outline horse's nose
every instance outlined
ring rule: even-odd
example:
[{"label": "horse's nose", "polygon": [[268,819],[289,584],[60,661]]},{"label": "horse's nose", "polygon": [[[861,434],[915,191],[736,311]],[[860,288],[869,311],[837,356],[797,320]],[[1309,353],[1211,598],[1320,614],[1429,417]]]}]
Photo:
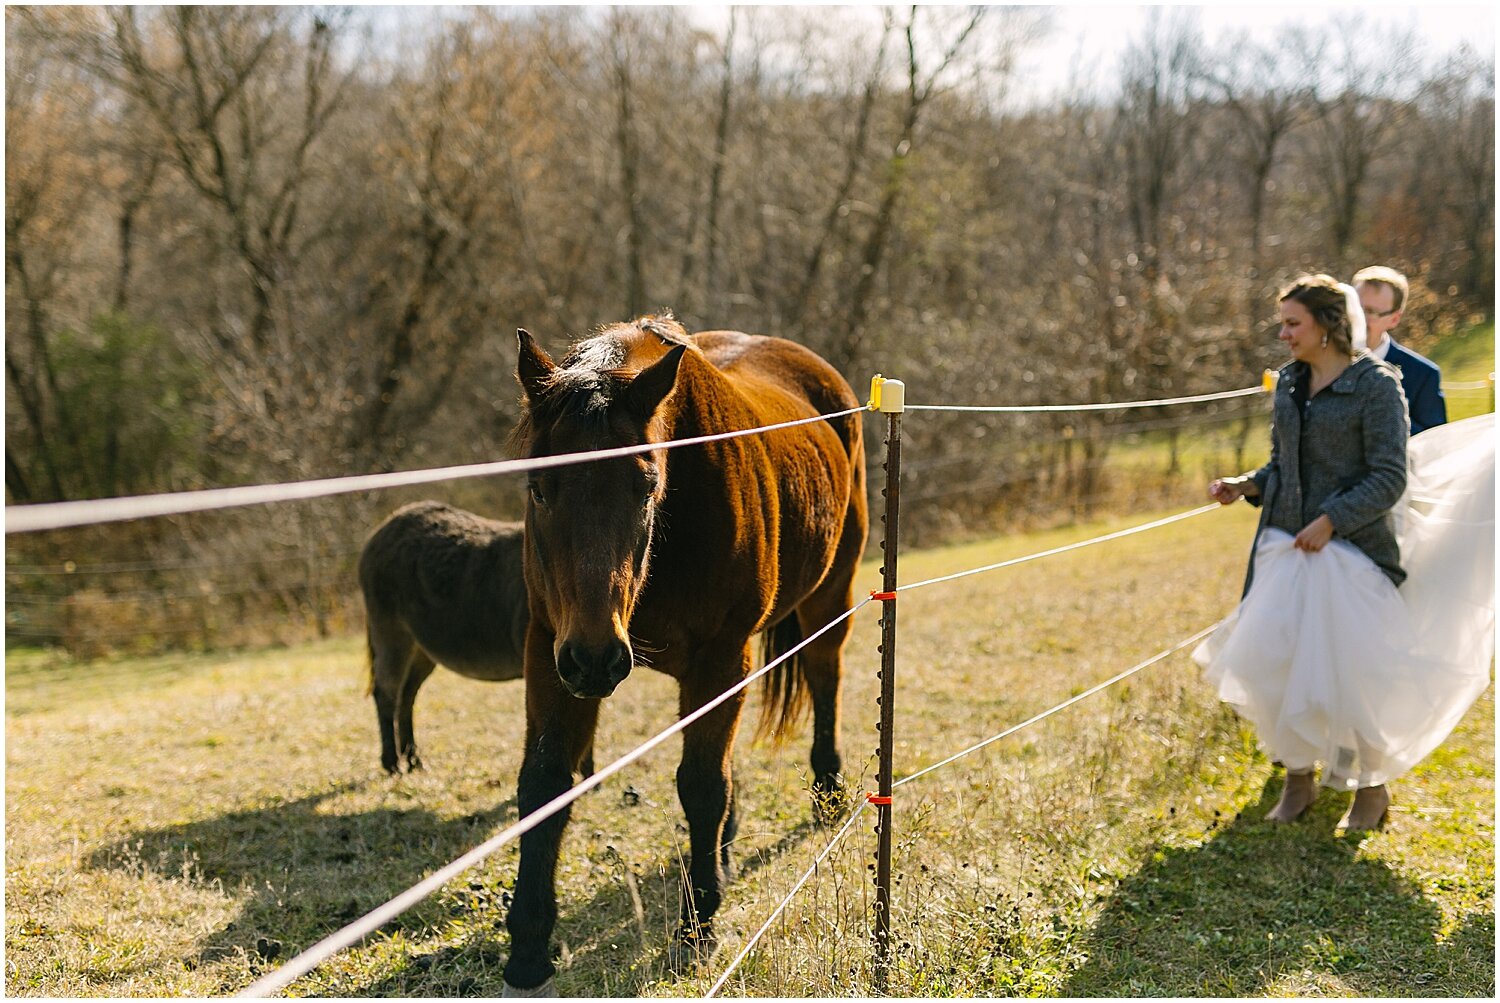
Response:
[{"label": "horse's nose", "polygon": [[607,697],[630,672],[632,667],[632,653],[626,644],[616,639],[602,645],[594,646],[572,641],[564,643],[559,653],[558,664],[560,676],[577,697]]}]

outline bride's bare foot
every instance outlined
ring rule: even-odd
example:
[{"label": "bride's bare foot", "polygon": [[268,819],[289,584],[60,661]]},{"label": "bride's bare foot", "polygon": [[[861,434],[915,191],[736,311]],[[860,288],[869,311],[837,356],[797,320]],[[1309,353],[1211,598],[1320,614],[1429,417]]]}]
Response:
[{"label": "bride's bare foot", "polygon": [[1358,789],[1349,810],[1339,824],[1339,828],[1349,832],[1364,832],[1381,827],[1386,819],[1391,798],[1385,784]]},{"label": "bride's bare foot", "polygon": [[1287,823],[1299,818],[1313,802],[1316,796],[1316,786],[1311,769],[1301,772],[1293,772],[1288,770],[1280,799],[1277,804],[1266,817],[1270,822]]}]

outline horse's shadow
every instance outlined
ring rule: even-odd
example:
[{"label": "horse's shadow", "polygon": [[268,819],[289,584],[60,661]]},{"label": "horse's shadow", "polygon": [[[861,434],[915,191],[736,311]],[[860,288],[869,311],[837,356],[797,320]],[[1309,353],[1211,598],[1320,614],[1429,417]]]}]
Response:
[{"label": "horse's shadow", "polygon": [[[202,937],[186,964],[193,967],[237,959],[251,977],[269,972],[295,954],[385,902],[476,845],[514,812],[514,798],[468,816],[443,819],[425,809],[384,808],[344,815],[320,811],[323,802],[361,785],[348,784],[288,802],[131,834],[90,854],[85,866],[193,884],[230,893],[243,903],[233,919]],[[609,993],[631,996],[670,975],[665,949],[678,917],[678,863],[668,855],[648,876],[626,875],[623,863],[595,872],[596,891],[584,906],[564,907],[556,935],[568,953],[560,980],[567,984],[569,969],[610,970]],[[503,927],[508,893],[483,881],[457,881],[382,927],[381,932],[405,931],[414,941],[461,914],[475,931],[465,943],[412,954],[390,974],[369,982],[343,981],[327,990],[338,994],[381,997],[499,995],[509,938]],[[818,829],[810,818],[770,847],[735,854],[733,874],[742,879],[789,850]],[[573,825],[564,846],[586,836]],[[241,987],[225,983],[226,993]]]},{"label": "horse's shadow", "polygon": [[1392,871],[1383,861],[1358,854],[1361,838],[1335,834],[1336,823],[1350,798],[1325,791],[1304,820],[1281,827],[1263,820],[1281,792],[1281,780],[1269,779],[1258,804],[1248,807],[1204,845],[1187,848],[1162,848],[1145,867],[1120,883],[1088,938],[1087,961],[1060,991],[1061,996],[1258,996],[1285,992],[1275,983],[1331,976],[1356,996],[1494,995],[1494,915],[1477,913],[1442,942],[1436,937],[1444,918],[1418,885]]},{"label": "horse's shadow", "polygon": [[[638,881],[634,896],[618,874],[601,871],[593,875],[598,887],[587,903],[576,907],[562,904],[553,940],[553,957],[558,965],[558,984],[565,995],[575,990],[590,996],[641,996],[645,989],[672,975],[666,958],[667,932],[677,920],[676,877],[668,866],[663,874]],[[503,909],[496,912],[489,929],[481,922],[466,942],[411,955],[404,964],[377,979],[340,987],[339,995],[378,998],[421,996],[468,997],[498,997],[503,993],[503,968],[510,949]],[[609,972],[606,983],[599,983],[599,972]],[[670,885],[670,895],[660,893]]]},{"label": "horse's shadow", "polygon": [[[553,955],[559,966],[558,985],[564,993],[575,990],[598,997],[638,997],[669,979],[701,976],[718,971],[734,954],[722,948],[693,969],[672,969],[667,947],[679,922],[681,873],[685,866],[686,843],[677,856],[668,853],[640,872],[618,859],[597,869],[592,876],[596,889],[584,905],[562,905],[554,938]],[[460,947],[446,947],[413,958],[404,970],[350,989],[348,994],[369,997],[499,995],[503,987],[502,969],[510,948],[501,917],[492,938],[478,938]],[[813,819],[809,805],[809,815],[769,846],[734,848],[725,904],[732,900],[738,884],[828,827]],[[563,841],[564,854],[580,852],[574,841],[585,837],[575,825]]]},{"label": "horse's shadow", "polygon": [[[323,802],[360,785],[347,784],[281,804],[235,812],[209,819],[137,832],[95,851],[85,860],[88,867],[182,882],[231,894],[243,903],[234,919],[200,939],[195,956],[183,960],[191,967],[240,957],[253,974],[271,970],[300,950],[370,911],[483,840],[514,808],[514,798],[464,817],[443,819],[424,809],[383,808],[351,814],[329,814],[318,810]],[[430,899],[387,924],[382,930],[426,930],[455,907]]]}]

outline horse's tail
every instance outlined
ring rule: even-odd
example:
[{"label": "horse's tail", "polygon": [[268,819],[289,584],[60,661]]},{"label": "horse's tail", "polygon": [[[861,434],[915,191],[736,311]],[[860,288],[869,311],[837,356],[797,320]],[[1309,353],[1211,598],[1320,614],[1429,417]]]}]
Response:
[{"label": "horse's tail", "polygon": [[[764,699],[762,713],[755,735],[756,740],[768,737],[777,742],[783,740],[801,719],[810,701],[810,694],[803,658],[799,652],[782,661],[766,675],[764,682]],[[763,664],[767,664],[791,651],[804,640],[804,635],[797,615],[793,611],[764,631],[762,636]]]}]

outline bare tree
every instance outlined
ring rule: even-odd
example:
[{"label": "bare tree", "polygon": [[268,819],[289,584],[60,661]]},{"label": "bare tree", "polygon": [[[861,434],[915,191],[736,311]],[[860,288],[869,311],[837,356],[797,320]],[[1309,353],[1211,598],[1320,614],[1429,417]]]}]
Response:
[{"label": "bare tree", "polygon": [[[284,11],[265,8],[179,8],[169,9],[162,24],[144,30],[136,8],[116,9],[109,14],[121,84],[146,110],[186,181],[220,211],[225,237],[244,266],[253,306],[247,332],[250,351],[263,359],[274,354],[275,299],[284,276],[295,267],[301,247],[297,225],[305,188],[309,153],[338,104],[343,85],[331,65],[336,23],[317,13],[308,18],[304,40],[292,41],[293,22]],[[289,131],[273,115],[263,87],[275,74],[295,68],[301,71],[301,110]],[[246,348],[228,328],[219,328],[219,348],[244,358]],[[149,43],[142,30],[153,31]]]},{"label": "bare tree", "polygon": [[[1288,135],[1308,118],[1312,81],[1297,54],[1277,44],[1260,44],[1242,34],[1222,40],[1217,50],[1195,65],[1195,72],[1227,110],[1235,139],[1234,161],[1239,170],[1250,224],[1249,248],[1252,276],[1258,278],[1264,270],[1263,247],[1271,176],[1280,161]],[[1263,291],[1247,284],[1246,294],[1259,299]]]},{"label": "bare tree", "polygon": [[[1259,44],[1242,33],[1222,40],[1217,49],[1195,65],[1195,72],[1226,111],[1228,136],[1232,137],[1231,158],[1242,191],[1249,230],[1247,254],[1248,280],[1241,283],[1236,342],[1237,370],[1252,373],[1256,364],[1267,291],[1266,275],[1274,272],[1265,259],[1265,233],[1270,212],[1272,176],[1282,160],[1289,137],[1311,117],[1312,68],[1294,51],[1277,44]],[[1240,424],[1235,442],[1236,464],[1241,464],[1254,423],[1249,415]]]},{"label": "bare tree", "polygon": [[1327,191],[1329,249],[1338,267],[1348,267],[1359,222],[1361,201],[1373,164],[1391,152],[1391,142],[1399,136],[1406,105],[1397,96],[1414,70],[1415,42],[1409,31],[1397,30],[1353,14],[1334,18],[1331,41],[1321,39],[1302,51],[1302,58],[1321,67],[1312,96],[1314,112],[1314,141],[1311,153],[1312,173]]},{"label": "bare tree", "polygon": [[956,32],[942,49],[933,67],[924,73],[920,63],[917,39],[918,6],[911,6],[903,28],[907,58],[906,93],[899,129],[884,167],[879,204],[859,258],[856,282],[848,304],[842,340],[835,363],[847,369],[851,367],[858,354],[863,337],[875,279],[888,245],[898,204],[906,189],[910,163],[923,110],[945,81],[945,76],[986,14],[987,8],[970,8],[963,17]]},{"label": "bare tree", "polygon": [[492,92],[479,65],[478,52],[488,39],[479,40],[474,23],[463,23],[433,41],[426,65],[442,71],[421,76],[398,101],[388,126],[394,149],[392,182],[414,214],[407,224],[409,237],[396,245],[415,268],[406,270],[394,261],[368,289],[366,312],[373,318],[375,365],[360,396],[364,402],[360,417],[348,428],[350,450],[387,467],[401,451],[389,447],[391,438],[422,428],[440,402],[442,392],[463,356],[462,345],[479,333],[470,325],[449,333],[458,340],[429,355],[437,370],[424,380],[413,372],[416,352],[433,315],[441,311],[440,292],[473,249],[479,230],[479,218],[492,197],[490,182],[505,134],[489,116],[504,112],[508,91]]},{"label": "bare tree", "polygon": [[1418,105],[1426,112],[1418,117],[1425,165],[1441,168],[1431,172],[1431,184],[1440,200],[1440,213],[1459,231],[1463,257],[1457,285],[1464,297],[1481,306],[1487,319],[1493,322],[1494,310],[1495,122],[1494,88],[1495,68],[1493,58],[1483,59],[1467,48],[1448,59],[1435,76],[1424,84]]},{"label": "bare tree", "polygon": [[[1158,7],[1149,13],[1143,35],[1127,48],[1117,120],[1126,170],[1125,196],[1135,244],[1128,258],[1138,279],[1127,294],[1139,306],[1140,316],[1133,338],[1132,371],[1142,377],[1141,384],[1150,395],[1170,393],[1177,374],[1173,359],[1184,319],[1179,298],[1172,289],[1168,217],[1176,214],[1182,177],[1193,175],[1195,146],[1202,119],[1195,92],[1196,62],[1201,45],[1194,20],[1187,18],[1166,18]],[[1178,459],[1176,432],[1169,434],[1169,473],[1177,473]]]},{"label": "bare tree", "polygon": [[715,299],[719,291],[720,214],[723,192],[723,182],[727,160],[728,139],[733,89],[733,55],[738,12],[731,7],[729,26],[722,47],[723,56],[722,77],[714,136],[714,149],[708,184],[708,199],[705,225],[707,246],[705,254],[704,295],[710,301]]},{"label": "bare tree", "polygon": [[1200,44],[1194,22],[1186,18],[1169,19],[1158,7],[1150,11],[1143,34],[1125,50],[1119,110],[1127,181],[1128,207],[1144,281],[1151,286],[1160,276],[1166,236],[1165,219],[1171,207],[1178,179],[1189,169],[1188,160],[1201,120],[1194,107],[1195,62]]},{"label": "bare tree", "polygon": [[889,8],[883,10],[881,33],[875,56],[870,62],[867,76],[860,94],[853,128],[843,154],[844,164],[841,176],[824,214],[792,299],[789,320],[794,330],[802,330],[813,291],[820,277],[828,250],[841,216],[847,213],[850,196],[867,155],[871,119],[880,91],[880,82],[886,70],[887,47],[894,21]]},{"label": "bare tree", "polygon": [[640,187],[640,159],[634,99],[632,33],[631,19],[619,8],[611,8],[609,49],[616,104],[615,138],[620,176],[620,192],[627,223],[625,234],[625,304],[627,313],[634,316],[647,309],[643,257],[646,238]]},{"label": "bare tree", "polygon": [[[25,420],[30,437],[31,464],[13,458],[8,447],[7,485],[17,499],[37,497],[33,489],[45,488],[39,500],[58,500],[97,492],[98,485],[79,481],[88,474],[64,459],[80,456],[83,416],[74,414],[74,402],[61,389],[53,336],[63,287],[82,253],[87,229],[77,221],[87,217],[97,186],[76,109],[94,109],[100,97],[82,76],[51,53],[45,44],[49,30],[48,11],[6,10],[6,180],[5,219],[7,334],[5,349],[7,382]],[[28,478],[22,471],[34,463],[35,476]]]}]

